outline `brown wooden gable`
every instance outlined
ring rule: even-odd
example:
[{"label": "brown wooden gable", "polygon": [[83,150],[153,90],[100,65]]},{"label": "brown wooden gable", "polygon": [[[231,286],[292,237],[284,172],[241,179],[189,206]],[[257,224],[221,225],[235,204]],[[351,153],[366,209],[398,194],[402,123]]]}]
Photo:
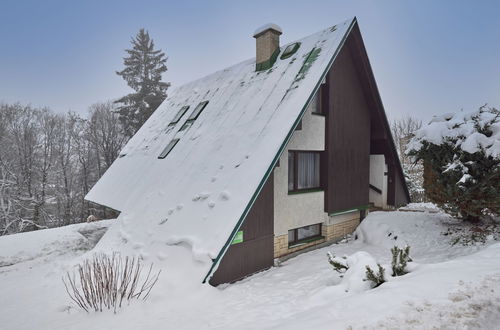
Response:
[{"label": "brown wooden gable", "polygon": [[326,152],[323,172],[326,176],[325,211],[329,213],[367,205],[369,201],[368,193],[369,177],[369,154],[384,154],[388,165],[388,205],[397,206],[408,203],[410,200],[403,173],[395,147],[383,106],[358,26],[356,23],[327,76],[323,91],[322,101],[326,115]]}]

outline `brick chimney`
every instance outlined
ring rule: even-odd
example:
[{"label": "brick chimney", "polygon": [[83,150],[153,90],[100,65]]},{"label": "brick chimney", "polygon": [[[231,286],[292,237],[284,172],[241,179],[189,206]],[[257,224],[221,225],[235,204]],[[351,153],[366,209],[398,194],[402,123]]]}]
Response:
[{"label": "brick chimney", "polygon": [[280,45],[279,44],[279,37],[282,33],[281,29],[278,25],[270,23],[263,26],[259,28],[255,31],[253,36],[256,40],[256,70],[258,71],[267,69],[271,67],[274,63],[278,54]]}]

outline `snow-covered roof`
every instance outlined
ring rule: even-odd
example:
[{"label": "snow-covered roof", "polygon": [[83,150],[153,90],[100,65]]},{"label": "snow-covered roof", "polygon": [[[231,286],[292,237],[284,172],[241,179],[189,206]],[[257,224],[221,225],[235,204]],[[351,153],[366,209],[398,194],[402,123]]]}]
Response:
[{"label": "snow-covered roof", "polygon": [[255,30],[253,35],[254,37],[258,35],[267,30],[271,29],[279,32],[282,33],[282,31],[281,27],[276,24],[272,23],[268,23],[260,27]]},{"label": "snow-covered roof", "polygon": [[[175,89],[124,148],[120,156],[87,195],[86,199],[122,211],[121,218],[126,218],[122,225],[122,237],[132,238],[138,246],[147,245],[149,241],[189,245],[196,259],[217,258],[232,239],[236,229],[240,225],[308,105],[356,20],[352,19],[299,40],[300,46],[294,55],[282,61],[278,58],[270,70],[255,72],[255,59],[248,60]],[[196,120],[185,125],[193,110],[203,101],[209,101]],[[164,159],[157,158],[173,139],[180,139]],[[190,107],[176,124],[168,125],[184,105]],[[281,52],[286,48],[286,44],[281,47]]]}]

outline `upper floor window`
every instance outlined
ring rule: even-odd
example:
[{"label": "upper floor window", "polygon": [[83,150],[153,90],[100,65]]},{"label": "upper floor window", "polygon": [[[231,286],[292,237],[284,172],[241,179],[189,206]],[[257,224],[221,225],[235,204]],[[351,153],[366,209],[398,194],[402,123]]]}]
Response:
[{"label": "upper floor window", "polygon": [[311,105],[312,109],[312,113],[315,114],[321,115],[325,115],[324,111],[323,110],[322,103],[321,98],[322,100],[322,88],[320,87],[313,100]]},{"label": "upper floor window", "polygon": [[297,192],[315,190],[322,188],[320,174],[321,155],[322,151],[289,151],[288,156],[288,188],[289,192]]}]

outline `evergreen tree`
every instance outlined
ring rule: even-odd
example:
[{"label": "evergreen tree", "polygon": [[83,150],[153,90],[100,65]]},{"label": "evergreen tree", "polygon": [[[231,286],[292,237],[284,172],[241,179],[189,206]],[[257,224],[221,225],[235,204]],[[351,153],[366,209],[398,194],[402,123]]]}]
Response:
[{"label": "evergreen tree", "polygon": [[449,114],[433,119],[429,125],[417,133],[409,150],[409,154],[424,162],[424,186],[427,197],[451,215],[461,217],[466,220],[476,222],[485,214],[500,215],[500,146],[499,142],[500,130],[500,110],[483,106],[476,112],[469,114]]},{"label": "evergreen tree", "polygon": [[115,102],[120,104],[117,110],[126,135],[130,137],[137,131],[158,107],[166,97],[166,91],[171,84],[161,81],[163,73],[167,71],[166,63],[167,58],[161,50],[155,50],[153,41],[150,37],[148,32],[141,28],[137,35],[131,41],[133,46],[132,49],[127,49],[128,56],[124,58],[124,62],[125,68],[121,71],[117,72],[135,92],[127,95]]}]

